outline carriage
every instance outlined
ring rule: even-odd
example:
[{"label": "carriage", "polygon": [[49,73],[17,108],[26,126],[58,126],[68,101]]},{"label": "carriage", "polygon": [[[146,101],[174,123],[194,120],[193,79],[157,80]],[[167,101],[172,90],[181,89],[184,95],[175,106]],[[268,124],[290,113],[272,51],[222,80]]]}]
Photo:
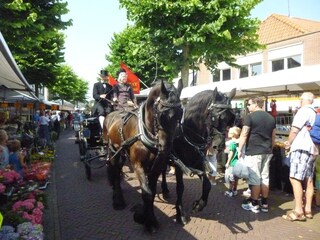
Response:
[{"label": "carriage", "polygon": [[98,169],[106,166],[107,160],[107,149],[102,140],[101,134],[101,130],[99,121],[97,117],[90,117],[81,122],[76,122],[74,125],[74,129],[76,132],[76,138],[77,138],[76,142],[79,146],[80,155],[80,159],[84,164],[86,176],[88,180],[91,180],[92,169]]}]

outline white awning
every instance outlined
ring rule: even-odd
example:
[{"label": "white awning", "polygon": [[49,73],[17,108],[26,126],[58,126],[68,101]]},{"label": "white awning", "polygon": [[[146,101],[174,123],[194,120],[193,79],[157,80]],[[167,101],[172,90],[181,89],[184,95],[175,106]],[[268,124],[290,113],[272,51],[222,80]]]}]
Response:
[{"label": "white awning", "polygon": [[24,77],[16,63],[11,53],[11,52],[6,43],[0,31],[0,85],[2,85],[11,90],[22,91],[20,92],[25,92],[33,98],[38,98],[33,94],[32,90],[33,91],[31,87],[27,81]]},{"label": "white awning", "polygon": [[219,91],[226,93],[231,91],[233,88],[237,88],[236,98],[244,98],[255,95],[264,96],[273,96],[282,95],[299,94],[306,91],[310,91],[314,93],[320,93],[320,63],[319,65],[305,66],[286,70],[263,74],[257,76],[232,80],[217,82],[184,88],[181,95],[181,98],[189,98],[193,96],[197,93],[209,89],[213,90],[216,86]]}]

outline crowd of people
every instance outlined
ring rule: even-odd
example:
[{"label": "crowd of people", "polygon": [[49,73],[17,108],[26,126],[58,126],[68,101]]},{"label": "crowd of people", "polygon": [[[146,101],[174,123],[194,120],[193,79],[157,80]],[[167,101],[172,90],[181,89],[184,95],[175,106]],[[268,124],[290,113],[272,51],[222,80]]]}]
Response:
[{"label": "crowd of people", "polygon": [[[238,195],[237,187],[239,178],[233,169],[241,157],[244,159],[245,167],[248,171],[248,176],[246,180],[248,184],[248,189],[242,193],[248,197],[241,205],[243,209],[254,213],[265,212],[269,212],[269,203],[268,203],[270,179],[270,162],[273,157],[273,150],[275,146],[276,132],[276,125],[274,116],[264,110],[264,98],[255,97],[247,100],[247,106],[248,113],[245,117],[241,127],[231,127],[228,132],[227,151],[227,160],[225,166],[225,181],[228,185],[228,189],[225,193],[226,196],[233,197]],[[316,116],[316,111],[312,105],[314,100],[314,95],[310,92],[306,92],[301,95],[300,100],[301,105],[294,117],[288,139],[284,142],[284,146],[288,154],[289,169],[289,179],[292,186],[294,201],[293,209],[282,216],[283,220],[294,221],[305,221],[313,218],[312,209],[313,205],[320,206],[320,168],[319,145],[315,144],[310,136],[309,129],[314,124]]]}]

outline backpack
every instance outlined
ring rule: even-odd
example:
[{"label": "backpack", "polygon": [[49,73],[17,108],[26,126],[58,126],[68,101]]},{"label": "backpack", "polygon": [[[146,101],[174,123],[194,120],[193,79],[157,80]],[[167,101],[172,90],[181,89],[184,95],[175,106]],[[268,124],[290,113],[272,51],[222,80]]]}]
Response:
[{"label": "backpack", "polygon": [[313,142],[318,145],[320,144],[320,113],[316,112],[316,116],[315,121],[313,125],[314,126],[308,127],[309,133]]}]

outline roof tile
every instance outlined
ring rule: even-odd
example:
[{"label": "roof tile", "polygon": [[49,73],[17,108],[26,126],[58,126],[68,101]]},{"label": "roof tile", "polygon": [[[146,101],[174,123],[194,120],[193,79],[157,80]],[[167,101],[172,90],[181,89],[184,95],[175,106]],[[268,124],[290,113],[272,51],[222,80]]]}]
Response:
[{"label": "roof tile", "polygon": [[259,36],[259,42],[262,44],[269,44],[275,42],[281,41],[311,33],[320,31],[320,22],[315,21],[311,20],[291,17],[289,17],[277,14],[273,14],[270,16],[260,24],[260,27],[258,32]]}]

